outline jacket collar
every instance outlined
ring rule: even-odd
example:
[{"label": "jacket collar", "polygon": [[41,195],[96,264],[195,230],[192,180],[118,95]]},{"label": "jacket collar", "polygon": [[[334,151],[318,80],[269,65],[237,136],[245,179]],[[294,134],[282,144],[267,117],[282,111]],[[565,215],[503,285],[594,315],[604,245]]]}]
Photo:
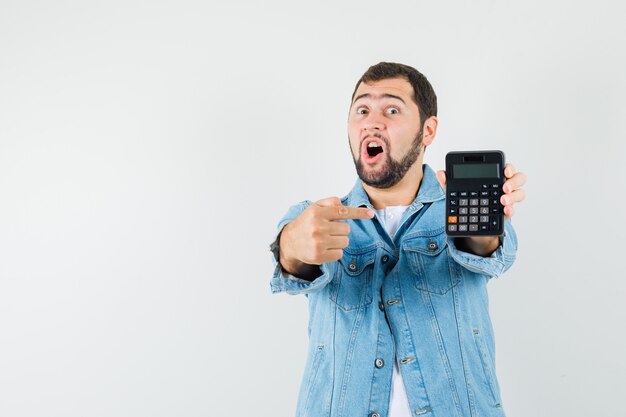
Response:
[{"label": "jacket collar", "polygon": [[[428,164],[422,164],[423,176],[415,199],[410,205],[417,209],[421,208],[426,203],[430,203],[444,198],[445,194],[439,183],[433,170]],[[374,209],[367,194],[364,189],[360,178],[357,178],[356,183],[346,198],[347,205],[356,207],[363,206]]]}]

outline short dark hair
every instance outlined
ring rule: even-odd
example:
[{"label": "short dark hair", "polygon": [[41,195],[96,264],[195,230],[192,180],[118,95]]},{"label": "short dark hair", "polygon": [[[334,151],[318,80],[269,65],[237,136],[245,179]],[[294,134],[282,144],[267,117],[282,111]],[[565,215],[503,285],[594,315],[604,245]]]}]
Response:
[{"label": "short dark hair", "polygon": [[414,92],[413,99],[419,110],[421,126],[422,127],[426,119],[431,116],[437,116],[437,97],[430,83],[424,75],[414,68],[403,64],[387,62],[380,62],[380,63],[370,66],[357,83],[352,94],[351,102],[352,101],[359,86],[363,82],[367,83],[392,78],[404,78],[411,84]]}]

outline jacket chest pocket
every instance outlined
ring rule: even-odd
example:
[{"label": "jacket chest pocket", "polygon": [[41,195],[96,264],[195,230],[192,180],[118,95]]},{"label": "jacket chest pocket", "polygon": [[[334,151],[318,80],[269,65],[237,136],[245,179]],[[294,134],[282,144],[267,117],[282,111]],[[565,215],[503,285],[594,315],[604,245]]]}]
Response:
[{"label": "jacket chest pocket", "polygon": [[408,260],[411,270],[415,274],[414,279],[415,285],[418,290],[436,294],[445,294],[461,280],[450,266],[450,262],[448,254],[446,250],[447,244],[446,236],[443,228],[429,232],[424,232],[406,239],[403,244],[403,248]]},{"label": "jacket chest pocket", "polygon": [[338,264],[335,275],[329,284],[329,297],[333,301],[343,310],[348,311],[357,309],[371,304],[372,300],[372,282],[376,249],[361,253],[344,247],[344,253]]}]

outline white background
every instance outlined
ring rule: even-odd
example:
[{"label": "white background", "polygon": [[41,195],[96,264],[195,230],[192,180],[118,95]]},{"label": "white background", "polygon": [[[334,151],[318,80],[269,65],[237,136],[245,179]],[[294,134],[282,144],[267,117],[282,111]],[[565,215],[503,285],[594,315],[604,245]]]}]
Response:
[{"label": "white background", "polygon": [[306,353],[308,308],[304,296],[270,295],[271,260],[268,246],[275,236],[277,222],[292,203],[347,194],[357,177],[347,143],[346,121],[350,95],[359,76],[371,65],[384,60],[411,64],[427,76],[438,94],[440,127],[435,141],[426,152],[425,163],[443,170],[446,151],[470,149],[502,149],[511,163],[528,175],[527,200],[517,206],[513,220],[520,242],[517,263],[489,287],[497,350],[497,369],[507,416],[626,416],[623,396],[626,373],[624,233],[626,38],[623,4],[608,1],[312,2],[258,2],[214,4],[208,1],[0,2],[0,416],[293,416]]}]

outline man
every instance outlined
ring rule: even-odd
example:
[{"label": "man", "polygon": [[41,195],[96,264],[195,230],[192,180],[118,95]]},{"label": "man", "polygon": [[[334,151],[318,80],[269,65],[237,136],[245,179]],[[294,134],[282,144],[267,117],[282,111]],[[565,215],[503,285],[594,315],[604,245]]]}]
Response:
[{"label": "man", "polygon": [[513,264],[517,247],[517,238],[510,221],[514,204],[524,199],[525,175],[507,163],[501,201],[504,206],[505,224],[503,236],[451,238],[445,234],[445,171],[434,172],[423,160],[425,148],[435,140],[438,125],[436,95],[427,79],[414,68],[400,64],[382,62],[369,68],[357,83],[352,99],[348,121],[349,143],[359,178],[350,193],[341,199],[332,197],[313,202],[307,200],[292,206],[278,224],[279,235],[273,245],[275,270],[271,282],[271,291],[307,295],[310,308],[308,357],[299,393],[296,416],[403,417],[419,415],[441,417],[475,417],[504,416],[495,369],[494,337],[489,315],[486,286],[490,278],[498,277]]}]

